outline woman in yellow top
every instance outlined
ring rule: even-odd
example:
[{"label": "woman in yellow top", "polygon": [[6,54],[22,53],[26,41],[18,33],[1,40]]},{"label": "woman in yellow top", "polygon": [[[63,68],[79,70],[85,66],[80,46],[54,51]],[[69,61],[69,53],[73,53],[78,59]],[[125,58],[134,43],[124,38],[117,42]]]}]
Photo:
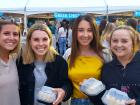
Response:
[{"label": "woman in yellow top", "polygon": [[83,82],[84,79],[87,79],[92,77],[98,79],[100,79],[100,73],[104,62],[102,50],[103,48],[100,43],[98,31],[95,21],[93,17],[89,15],[81,15],[76,19],[73,27],[72,36],[72,44],[71,53],[68,60],[69,70],[69,78],[70,78],[72,82],[74,87],[73,94],[71,100],[71,105],[93,105],[85,94],[80,91],[80,83]]}]

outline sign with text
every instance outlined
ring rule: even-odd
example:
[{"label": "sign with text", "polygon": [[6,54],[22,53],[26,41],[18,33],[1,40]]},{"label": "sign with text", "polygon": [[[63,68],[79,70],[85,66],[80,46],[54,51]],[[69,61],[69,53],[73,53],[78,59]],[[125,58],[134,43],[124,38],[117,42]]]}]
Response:
[{"label": "sign with text", "polygon": [[57,18],[76,18],[82,14],[78,13],[54,13],[54,17]]}]

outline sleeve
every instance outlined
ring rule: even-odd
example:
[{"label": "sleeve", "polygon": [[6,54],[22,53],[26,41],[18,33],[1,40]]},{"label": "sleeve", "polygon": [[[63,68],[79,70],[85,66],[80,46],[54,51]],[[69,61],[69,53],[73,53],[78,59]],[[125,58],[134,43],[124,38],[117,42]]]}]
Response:
[{"label": "sleeve", "polygon": [[104,93],[105,93],[105,89],[104,91],[95,96],[88,96],[91,102],[95,105],[105,105],[103,104],[101,99]]},{"label": "sleeve", "polygon": [[27,89],[25,81],[25,76],[24,69],[22,65],[23,65],[22,58],[21,56],[19,59],[18,58],[16,62],[17,66],[18,73],[19,79],[19,93],[20,97],[21,105],[27,105],[28,104],[28,100],[27,102],[28,99],[27,94]]},{"label": "sleeve", "polygon": [[138,86],[134,88],[133,87],[132,91],[135,95],[136,105],[140,105],[140,87]]},{"label": "sleeve", "polygon": [[136,98],[136,105],[140,105],[140,97],[138,98]]},{"label": "sleeve", "polygon": [[72,95],[73,89],[72,83],[68,77],[68,67],[67,63],[63,58],[59,56],[59,58],[60,58],[58,62],[59,62],[59,68],[61,68],[59,74],[60,80],[62,84],[61,88],[65,91],[65,96],[63,100],[63,101],[67,101],[70,97]]},{"label": "sleeve", "polygon": [[103,49],[103,56],[105,63],[107,63],[111,61],[112,61],[112,56],[111,52],[107,49]]},{"label": "sleeve", "polygon": [[71,48],[68,48],[65,52],[63,56],[63,58],[67,61],[71,53]]}]

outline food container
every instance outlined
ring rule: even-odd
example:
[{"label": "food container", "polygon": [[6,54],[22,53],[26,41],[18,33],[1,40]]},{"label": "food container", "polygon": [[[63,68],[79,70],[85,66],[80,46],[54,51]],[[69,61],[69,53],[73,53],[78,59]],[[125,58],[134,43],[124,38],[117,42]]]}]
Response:
[{"label": "food container", "polygon": [[80,89],[81,91],[90,96],[94,96],[99,94],[100,93],[105,89],[105,85],[100,81],[94,78],[90,78],[86,80],[81,84]]},{"label": "food container", "polygon": [[53,88],[47,86],[43,86],[39,92],[37,96],[39,102],[46,103],[52,103],[56,100],[57,96],[57,92],[54,91]]},{"label": "food container", "polygon": [[128,93],[126,93],[114,88],[110,88],[112,89],[107,90],[103,96],[102,97],[102,102],[106,105],[127,105],[124,103],[130,99],[127,94]]}]

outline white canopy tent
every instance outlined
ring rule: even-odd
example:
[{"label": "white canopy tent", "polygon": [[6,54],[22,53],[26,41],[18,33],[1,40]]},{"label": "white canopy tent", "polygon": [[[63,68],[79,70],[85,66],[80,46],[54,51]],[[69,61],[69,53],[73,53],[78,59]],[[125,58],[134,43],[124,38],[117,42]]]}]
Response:
[{"label": "white canopy tent", "polygon": [[25,5],[26,7],[27,0],[0,0],[0,12],[7,13],[13,13],[24,14],[25,10]]},{"label": "white canopy tent", "polygon": [[19,0],[0,0],[0,12],[5,13],[10,13],[23,14],[24,16],[24,22],[25,26],[24,24],[24,29],[27,29],[27,20],[26,11],[26,7],[28,0],[21,0],[23,1]]},{"label": "white canopy tent", "polygon": [[140,8],[140,0],[0,0],[0,12],[11,13],[16,13],[23,14],[26,12],[27,15],[35,14],[46,13],[63,12],[76,12],[93,13],[102,14],[106,14],[106,12],[110,14],[111,13],[115,13],[131,11],[139,10]]},{"label": "white canopy tent", "polygon": [[26,29],[27,16],[29,15],[36,14],[47,13],[64,12],[68,12],[89,13],[93,13],[102,14],[106,15],[107,14],[123,12],[139,10],[140,8],[140,0],[0,0],[0,12],[9,13],[17,13],[22,14],[24,15],[24,19],[25,27]]},{"label": "white canopy tent", "polygon": [[24,14],[24,20],[25,28],[26,30],[27,16],[29,15],[36,14],[47,13],[64,12],[70,12],[77,13],[75,12],[82,13],[90,13],[105,14],[106,12],[106,5],[104,1],[105,0],[0,0],[0,12],[11,13],[15,13]]},{"label": "white canopy tent", "polygon": [[124,12],[135,11],[140,9],[140,0],[105,0],[105,1],[107,5],[107,10],[108,14],[117,13]]},{"label": "white canopy tent", "polygon": [[29,0],[29,1],[26,6],[26,9],[27,15],[35,14],[44,13],[65,12],[77,12],[82,13],[80,12],[84,13],[82,12],[91,13],[105,14],[106,12],[106,5],[104,1],[105,0],[39,0],[39,3],[38,0]]}]

